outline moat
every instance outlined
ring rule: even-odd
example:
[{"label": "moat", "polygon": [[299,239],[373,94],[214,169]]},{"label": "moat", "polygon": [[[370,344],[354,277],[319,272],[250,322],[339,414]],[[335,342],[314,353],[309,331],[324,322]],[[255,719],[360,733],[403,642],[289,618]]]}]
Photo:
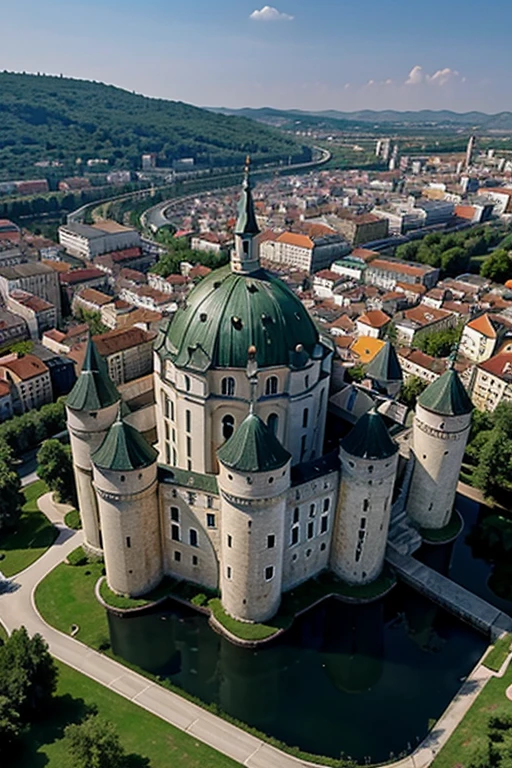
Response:
[{"label": "moat", "polygon": [[[330,600],[298,619],[291,630],[268,647],[255,651],[234,646],[209,628],[206,618],[192,610],[170,603],[166,609],[127,619],[109,617],[113,650],[130,662],[177,685],[207,703],[277,739],[308,752],[334,757],[343,753],[361,762],[380,762],[410,751],[424,738],[433,722],[440,716],[486,648],[487,639],[400,583],[386,598],[368,605],[356,606]],[[455,545],[425,548],[418,556],[444,573],[451,559],[450,577],[510,614],[512,602],[497,597],[486,585],[493,566],[475,555],[466,538],[479,518],[479,505],[459,497],[457,506],[465,521],[464,531]]]}]

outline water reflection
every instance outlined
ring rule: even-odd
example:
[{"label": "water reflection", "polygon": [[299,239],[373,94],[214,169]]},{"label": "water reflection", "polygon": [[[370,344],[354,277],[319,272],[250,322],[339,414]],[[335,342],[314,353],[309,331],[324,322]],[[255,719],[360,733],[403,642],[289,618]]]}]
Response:
[{"label": "water reflection", "polygon": [[409,749],[427,734],[429,719],[438,717],[460,686],[460,678],[467,675],[485,648],[485,639],[406,587],[398,587],[384,600],[365,606],[347,605],[332,599],[297,620],[292,630],[272,645],[259,650],[237,648],[211,630],[204,616],[178,605],[146,615],[127,619],[109,617],[113,651],[135,665],[164,677],[208,703],[214,702],[227,713],[283,741],[307,751],[337,757],[343,752],[363,762],[366,757],[380,762]]}]

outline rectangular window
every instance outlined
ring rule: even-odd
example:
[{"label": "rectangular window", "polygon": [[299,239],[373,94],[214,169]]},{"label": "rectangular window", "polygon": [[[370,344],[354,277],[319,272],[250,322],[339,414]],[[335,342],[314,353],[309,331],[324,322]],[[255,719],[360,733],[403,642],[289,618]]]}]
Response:
[{"label": "rectangular window", "polygon": [[315,517],[316,510],[315,505],[316,504],[311,504],[309,510],[309,517],[311,518]]},{"label": "rectangular window", "polygon": [[330,505],[330,500],[329,498],[325,498],[323,502],[323,512],[325,512],[329,511]]},{"label": "rectangular window", "polygon": [[293,546],[299,543],[299,526],[297,525],[292,528],[291,533],[291,546]]},{"label": "rectangular window", "polygon": [[174,406],[174,402],[172,401],[170,401],[170,418],[174,423],[175,417]]},{"label": "rectangular window", "polygon": [[192,564],[193,566],[197,566],[198,564],[198,558],[195,554],[192,558]]},{"label": "rectangular window", "polygon": [[126,537],[126,544],[127,548],[131,548],[131,539],[128,535],[128,537]]},{"label": "rectangular window", "polygon": [[171,462],[171,455],[170,446],[167,442],[165,445],[166,458],[166,462],[169,466]]},{"label": "rectangular window", "polygon": [[272,580],[274,576],[274,566],[269,566],[265,568],[265,580],[268,581]]},{"label": "rectangular window", "polygon": [[314,536],[314,523],[315,522],[312,521],[308,522],[307,531],[307,538],[311,540]]},{"label": "rectangular window", "polygon": [[174,523],[175,522],[179,523],[180,519],[180,515],[179,508],[172,506],[170,512],[171,510],[171,519]]},{"label": "rectangular window", "polygon": [[303,411],[303,422],[302,424],[303,428],[307,428],[308,426],[309,409],[307,408],[306,407]]},{"label": "rectangular window", "polygon": [[369,506],[369,500],[367,499],[365,499],[363,503],[363,510],[366,511],[368,510]]},{"label": "rectangular window", "polygon": [[216,523],[215,516],[214,514],[209,513],[206,517],[207,523],[207,527],[210,528],[215,528]]},{"label": "rectangular window", "polygon": [[274,548],[275,546],[275,535],[272,534],[267,536],[267,548]]},{"label": "rectangular window", "polygon": [[301,461],[303,460],[305,455],[306,449],[306,435],[303,435],[301,438]]},{"label": "rectangular window", "polygon": [[170,440],[170,430],[169,423],[167,422],[165,422],[165,438],[166,440]]},{"label": "rectangular window", "polygon": [[172,451],[172,465],[175,466],[177,465],[177,453],[175,448],[173,448]]},{"label": "rectangular window", "polygon": [[327,532],[328,530],[328,516],[324,514],[321,518],[320,525],[320,533],[323,534]]},{"label": "rectangular window", "polygon": [[210,508],[210,510],[213,506],[213,497],[209,496],[207,496],[206,499],[207,504],[207,508]]},{"label": "rectangular window", "polygon": [[232,546],[232,536],[228,534],[227,537],[227,544],[228,548],[231,548]]},{"label": "rectangular window", "polygon": [[170,401],[166,394],[162,392],[164,404],[164,412],[165,418],[169,418],[170,414]]},{"label": "rectangular window", "polygon": [[190,471],[192,470],[192,463],[190,459],[187,459],[187,470]]},{"label": "rectangular window", "polygon": [[295,524],[299,522],[299,508],[297,507],[295,507],[293,513],[293,523]]},{"label": "rectangular window", "polygon": [[232,577],[232,568],[229,566],[227,566],[226,573],[227,578],[229,581]]},{"label": "rectangular window", "polygon": [[181,560],[181,552],[177,551],[174,551],[174,559],[176,562],[180,562]]},{"label": "rectangular window", "polygon": [[197,530],[193,529],[189,529],[189,542],[190,546],[197,547],[198,547],[198,535]]},{"label": "rectangular window", "polygon": [[190,410],[186,410],[186,432],[191,432],[191,412]]},{"label": "rectangular window", "polygon": [[192,444],[191,437],[189,436],[187,436],[186,441],[186,445],[187,457],[189,457],[190,459],[192,452]]},{"label": "rectangular window", "polygon": [[188,495],[188,501],[189,505],[194,506],[196,503],[196,493],[192,492],[188,492],[187,497]]},{"label": "rectangular window", "polygon": [[176,524],[172,524],[171,529],[171,536],[172,540],[176,541],[180,541],[180,526]]}]

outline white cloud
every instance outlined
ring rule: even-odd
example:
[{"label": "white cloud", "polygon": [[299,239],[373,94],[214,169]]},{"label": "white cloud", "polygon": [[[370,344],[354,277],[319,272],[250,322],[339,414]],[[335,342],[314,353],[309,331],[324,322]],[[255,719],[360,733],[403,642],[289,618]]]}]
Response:
[{"label": "white cloud", "polygon": [[[456,70],[447,67],[436,71],[431,75],[427,74],[420,65],[415,65],[411,70],[405,82],[405,85],[417,86],[418,85],[427,84],[436,85],[441,87],[452,81],[457,79],[460,77],[460,73]],[[466,78],[462,78],[462,81],[465,82]]]},{"label": "white cloud", "polygon": [[250,19],[257,21],[262,21],[266,22],[273,21],[292,21],[294,17],[286,13],[281,12],[274,7],[266,5],[259,10],[254,10],[250,15]]}]

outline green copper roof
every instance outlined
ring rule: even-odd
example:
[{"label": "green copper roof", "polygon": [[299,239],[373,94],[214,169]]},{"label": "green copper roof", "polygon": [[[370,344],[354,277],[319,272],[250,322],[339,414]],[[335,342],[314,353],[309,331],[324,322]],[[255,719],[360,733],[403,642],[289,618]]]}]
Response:
[{"label": "green copper roof", "polygon": [[248,234],[255,235],[259,234],[259,229],[256,220],[250,182],[249,171],[247,167],[243,184],[241,196],[238,205],[238,215],[234,233],[240,235]]},{"label": "green copper roof", "polygon": [[265,367],[291,364],[299,343],[310,357],[319,340],[318,331],[303,304],[284,283],[263,270],[247,275],[235,273],[228,266],[213,272],[201,281],[188,296],[186,307],[177,311],[169,327],[161,331],[154,347],[162,357],[169,356],[178,367],[204,371],[211,367],[246,368],[248,348],[255,345],[258,367]]},{"label": "green copper roof", "polygon": [[241,472],[266,472],[279,469],[287,463],[291,456],[261,419],[256,414],[249,414],[233,434],[217,452],[219,460],[226,466]]},{"label": "green copper roof", "polygon": [[386,343],[368,365],[366,369],[367,376],[377,381],[385,382],[386,381],[402,381],[403,377],[402,370],[395,350],[390,341]]},{"label": "green copper roof", "polygon": [[91,457],[94,464],[101,469],[120,471],[127,471],[139,469],[146,467],[156,461],[158,454],[155,450],[136,429],[128,424],[118,417],[107,433],[101,445]]},{"label": "green copper roof", "polygon": [[418,402],[421,406],[435,413],[442,415],[459,415],[468,414],[472,411],[473,406],[469,397],[455,370],[449,368],[445,373],[427,387],[419,397]]},{"label": "green copper roof", "polygon": [[71,409],[79,411],[95,411],[109,406],[119,401],[120,396],[114,384],[109,377],[106,364],[94,345],[93,341],[89,339],[85,357],[81,372],[73,388],[69,394],[66,403]]},{"label": "green copper roof", "polygon": [[382,459],[389,458],[397,452],[398,446],[391,438],[382,416],[374,411],[369,411],[361,417],[348,435],[342,440],[341,445],[346,452],[356,457],[367,459]]}]

